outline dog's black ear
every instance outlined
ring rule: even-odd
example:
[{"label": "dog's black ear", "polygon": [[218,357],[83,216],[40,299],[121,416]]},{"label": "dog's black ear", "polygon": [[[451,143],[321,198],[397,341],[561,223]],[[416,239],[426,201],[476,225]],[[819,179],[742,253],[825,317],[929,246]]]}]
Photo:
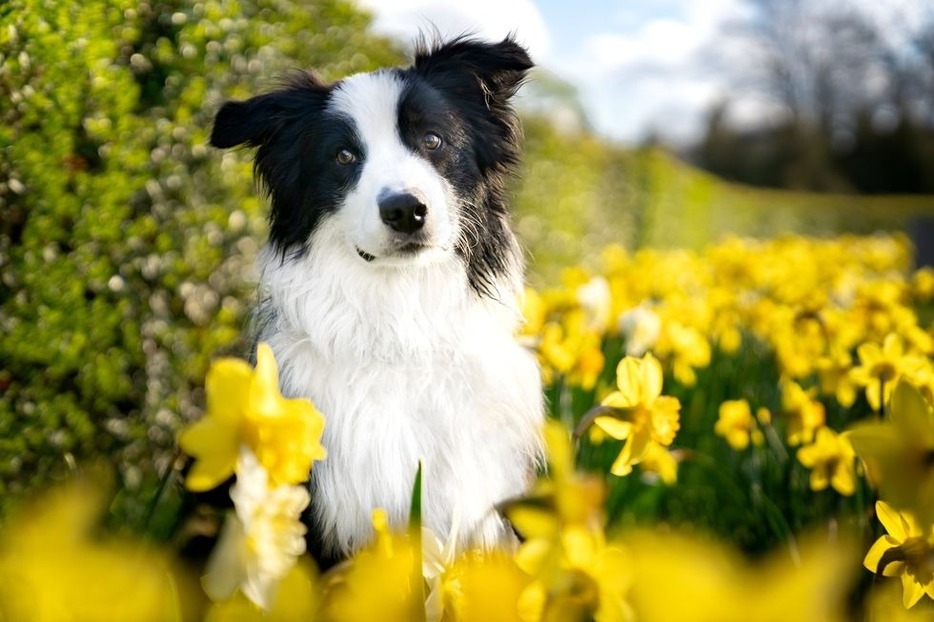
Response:
[{"label": "dog's black ear", "polygon": [[510,36],[497,43],[488,43],[464,36],[447,42],[430,45],[421,42],[416,51],[414,69],[436,86],[457,96],[474,98],[481,97],[488,108],[505,105],[508,99],[512,97],[521,85],[527,73],[534,65],[525,49]]},{"label": "dog's black ear", "polygon": [[266,143],[284,127],[306,114],[312,114],[321,109],[328,90],[327,86],[312,73],[298,72],[286,78],[279,89],[244,101],[229,101],[224,103],[216,114],[210,140],[212,147],[229,148],[244,144],[250,147],[256,147]]}]

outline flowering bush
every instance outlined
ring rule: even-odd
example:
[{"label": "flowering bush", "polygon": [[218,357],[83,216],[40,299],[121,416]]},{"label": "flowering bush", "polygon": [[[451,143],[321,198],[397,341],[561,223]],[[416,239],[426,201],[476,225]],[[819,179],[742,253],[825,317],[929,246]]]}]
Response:
[{"label": "flowering bush", "polygon": [[[559,287],[526,293],[527,326],[520,337],[539,354],[551,411],[543,433],[548,451],[548,466],[526,497],[510,500],[500,508],[524,538],[517,550],[457,550],[457,533],[434,534],[420,525],[420,480],[416,474],[409,528],[395,532],[381,509],[373,508],[374,541],[349,561],[320,576],[305,553],[301,513],[311,500],[302,482],[318,460],[328,459],[319,441],[327,419],[309,401],[282,398],[272,352],[261,343],[255,369],[236,359],[217,359],[206,376],[207,413],[179,433],[179,446],[195,460],[184,482],[189,489],[203,491],[235,476],[220,536],[197,584],[168,554],[95,532],[93,496],[60,494],[44,505],[25,507],[0,537],[0,610],[24,619],[93,619],[558,620],[925,620],[934,612],[934,339],[931,328],[934,276],[929,270],[910,272],[907,243],[893,237],[821,239],[790,237],[769,241],[727,240],[702,252],[606,249],[600,269],[569,269]],[[87,573],[62,570],[58,559],[84,560]],[[78,608],[72,602],[91,594],[107,599]],[[128,571],[140,580],[125,588]]]}]

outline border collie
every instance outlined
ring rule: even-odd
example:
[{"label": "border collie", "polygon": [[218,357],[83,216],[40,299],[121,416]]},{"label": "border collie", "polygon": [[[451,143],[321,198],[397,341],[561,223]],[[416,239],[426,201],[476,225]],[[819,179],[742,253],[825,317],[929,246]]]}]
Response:
[{"label": "border collie", "polygon": [[278,89],[248,100],[225,102],[216,116],[210,143],[218,148],[255,147],[255,173],[271,202],[269,242],[261,254],[256,340],[270,343],[279,364],[283,394],[310,398],[327,418],[323,441],[329,456],[311,472],[312,505],[309,516],[312,552],[325,565],[352,553],[370,540],[372,509],[384,508],[395,526],[407,524],[413,480],[420,460],[423,465],[423,522],[443,539],[455,529],[458,545],[488,547],[509,542],[514,534],[494,508],[498,502],[523,493],[541,459],[540,427],[543,411],[538,367],[533,356],[516,342],[524,262],[509,223],[505,185],[519,158],[520,127],[510,101],[533,64],[525,50],[511,38],[492,44],[464,37],[419,47],[412,67],[357,74],[328,85],[309,72],[292,75]]}]

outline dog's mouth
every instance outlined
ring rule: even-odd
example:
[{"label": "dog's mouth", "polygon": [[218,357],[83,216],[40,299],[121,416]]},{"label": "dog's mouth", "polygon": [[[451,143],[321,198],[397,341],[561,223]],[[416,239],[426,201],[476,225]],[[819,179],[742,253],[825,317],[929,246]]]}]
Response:
[{"label": "dog's mouth", "polygon": [[357,254],[365,261],[369,263],[377,258],[373,255],[364,251],[357,247],[356,250]]},{"label": "dog's mouth", "polygon": [[[386,257],[411,257],[417,255],[422,252],[429,250],[434,247],[430,245],[416,242],[408,242],[410,243],[401,244],[395,247],[392,252]],[[355,246],[356,252],[360,258],[369,263],[377,259],[376,256]]]}]

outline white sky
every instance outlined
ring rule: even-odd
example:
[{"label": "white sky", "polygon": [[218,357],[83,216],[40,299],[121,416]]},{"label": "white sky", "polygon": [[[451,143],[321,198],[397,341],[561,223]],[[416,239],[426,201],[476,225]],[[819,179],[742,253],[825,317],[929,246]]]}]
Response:
[{"label": "white sky", "polygon": [[[727,90],[726,76],[715,74],[699,57],[698,52],[721,32],[722,23],[742,18],[746,9],[741,0],[538,0],[358,0],[376,15],[376,30],[410,42],[421,31],[431,31],[435,26],[444,36],[473,32],[486,38],[501,38],[512,31],[529,49],[536,62],[577,86],[589,119],[600,133],[625,142],[637,142],[653,129],[675,140],[691,139],[701,128],[705,111]],[[887,6],[913,7],[932,0],[889,0]]]}]

